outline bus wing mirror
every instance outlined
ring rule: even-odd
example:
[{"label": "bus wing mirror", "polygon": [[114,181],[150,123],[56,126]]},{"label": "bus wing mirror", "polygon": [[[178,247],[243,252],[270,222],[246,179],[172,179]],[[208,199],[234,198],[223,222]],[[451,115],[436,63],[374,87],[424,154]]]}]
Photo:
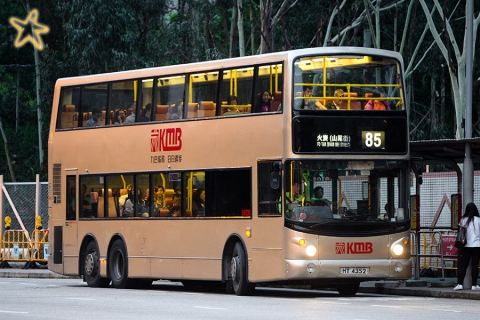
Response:
[{"label": "bus wing mirror", "polygon": [[282,163],[279,161],[273,163],[273,171],[271,172],[270,179],[270,185],[272,189],[278,189],[280,186],[281,173],[282,167]]}]

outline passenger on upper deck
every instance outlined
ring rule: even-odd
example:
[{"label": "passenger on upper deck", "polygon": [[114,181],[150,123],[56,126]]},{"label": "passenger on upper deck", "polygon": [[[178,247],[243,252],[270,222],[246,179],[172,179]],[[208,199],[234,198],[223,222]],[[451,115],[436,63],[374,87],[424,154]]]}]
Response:
[{"label": "passenger on upper deck", "polygon": [[233,95],[232,95],[228,97],[227,102],[227,106],[229,107],[225,113],[222,115],[229,115],[239,113],[239,110],[235,107],[233,106],[237,105],[237,97]]},{"label": "passenger on upper deck", "polygon": [[151,103],[148,103],[142,111],[142,113],[139,117],[138,121],[136,122],[148,122],[150,121],[151,113],[152,106]]},{"label": "passenger on upper deck", "polygon": [[91,117],[90,119],[86,121],[85,126],[89,127],[90,126],[95,126],[99,125],[98,121],[99,121],[101,112],[99,108],[95,107],[96,108],[93,108]]},{"label": "passenger on upper deck", "polygon": [[[389,102],[384,100],[370,100],[364,105],[364,110],[391,110]],[[375,90],[375,92],[372,97],[386,97],[385,93],[381,91]]]},{"label": "passenger on upper deck", "polygon": [[317,109],[315,101],[316,100],[309,98],[312,97],[312,93],[313,87],[311,86],[305,86],[303,87],[302,96],[305,98],[301,100],[296,100],[295,105],[297,110],[298,109],[302,109],[313,110]]},{"label": "passenger on upper deck", "polygon": [[130,108],[131,108],[131,113],[126,119],[126,124],[130,124],[135,123],[136,104],[136,102],[133,102],[133,103]]},{"label": "passenger on upper deck", "polygon": [[263,90],[262,92],[258,94],[257,98],[258,100],[256,106],[255,105],[256,109],[255,112],[266,112],[270,111],[271,101],[271,93],[268,91],[270,90]]},{"label": "passenger on upper deck", "polygon": [[205,215],[205,190],[202,188],[198,188],[195,192],[193,196],[192,207],[192,213],[194,217],[206,216]]},{"label": "passenger on upper deck", "polygon": [[122,124],[120,125],[126,124],[126,119],[124,110],[118,109],[120,110],[117,110],[115,118],[116,120],[115,124]]},{"label": "passenger on upper deck", "polygon": [[177,100],[174,105],[171,109],[170,120],[175,120],[180,119],[182,118],[183,108],[183,101],[181,100]]},{"label": "passenger on upper deck", "polygon": [[[342,100],[334,100],[329,102],[325,105],[326,109],[330,109],[335,110],[335,109],[339,110]],[[341,89],[337,89],[334,93],[334,97],[343,97],[344,95],[344,91]]]}]

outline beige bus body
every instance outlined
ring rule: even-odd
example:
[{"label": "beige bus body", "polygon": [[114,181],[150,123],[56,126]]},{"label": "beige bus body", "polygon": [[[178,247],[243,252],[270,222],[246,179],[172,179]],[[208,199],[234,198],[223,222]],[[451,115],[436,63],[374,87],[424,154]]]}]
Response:
[{"label": "beige bus body", "polygon": [[[61,79],[56,82],[49,138],[49,229],[63,230],[62,239],[61,262],[54,263],[54,247],[50,245],[49,270],[66,275],[83,275],[84,262],[82,255],[88,242],[93,241],[98,245],[100,277],[109,278],[108,258],[112,245],[117,238],[125,243],[128,259],[128,278],[151,279],[228,281],[231,260],[225,258],[235,242],[239,242],[244,248],[248,261],[247,278],[250,283],[304,283],[319,286],[377,279],[408,279],[411,275],[411,260],[409,252],[395,259],[392,253],[392,246],[400,241],[409,241],[409,231],[366,237],[341,237],[305,233],[286,227],[284,214],[260,216],[258,210],[259,199],[257,192],[258,163],[262,161],[280,161],[313,158],[292,152],[292,113],[290,108],[268,114],[249,114],[237,116],[144,123],[127,126],[107,126],[100,128],[76,128],[72,130],[56,130],[61,87],[109,81],[144,78],[173,74],[214,70],[227,67],[247,66],[253,63],[283,63],[283,104],[290,104],[293,98],[292,85],[293,60],[299,56],[318,54],[333,55],[338,48],[318,48],[224,60],[98,75]],[[68,203],[65,188],[67,175],[76,176],[77,186],[81,175],[96,175],[125,172],[143,173],[158,172],[168,173],[189,170],[207,170],[214,168],[245,168],[251,170],[251,215],[247,217],[149,218],[79,219],[65,220]],[[176,154],[181,156],[181,162],[157,162],[151,151],[151,130],[168,128],[180,129],[182,148]],[[396,53],[360,48],[343,48],[343,53],[384,55],[402,61]],[[357,160],[371,159],[372,155],[364,154],[347,156],[329,153],[315,156],[324,159],[350,158]],[[393,155],[376,155],[375,159],[409,161],[408,153]],[[368,268],[368,274],[344,274],[342,269]],[[310,244],[318,249],[313,256],[306,255],[306,247]],[[54,244],[59,235],[51,231],[50,241]],[[59,164],[62,170],[54,172],[53,164]],[[55,183],[62,186],[62,190],[54,190]]]}]

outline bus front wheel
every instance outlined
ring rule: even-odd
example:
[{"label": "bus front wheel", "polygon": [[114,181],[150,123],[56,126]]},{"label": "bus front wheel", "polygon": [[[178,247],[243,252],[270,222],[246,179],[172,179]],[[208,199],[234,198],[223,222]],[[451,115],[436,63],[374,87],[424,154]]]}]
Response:
[{"label": "bus front wheel", "polygon": [[241,244],[237,242],[234,247],[230,266],[230,273],[232,284],[233,290],[235,294],[240,296],[253,294],[256,285],[248,282],[247,277],[247,261],[245,253],[243,248]]},{"label": "bus front wheel", "polygon": [[84,278],[86,283],[91,287],[107,287],[111,281],[107,278],[103,278],[100,276],[99,257],[99,251],[97,246],[95,242],[91,240],[88,244],[86,248],[84,264]]},{"label": "bus front wheel", "polygon": [[110,251],[108,263],[109,273],[114,287],[120,289],[131,288],[133,283],[128,277],[128,259],[124,242],[118,238],[113,244]]}]

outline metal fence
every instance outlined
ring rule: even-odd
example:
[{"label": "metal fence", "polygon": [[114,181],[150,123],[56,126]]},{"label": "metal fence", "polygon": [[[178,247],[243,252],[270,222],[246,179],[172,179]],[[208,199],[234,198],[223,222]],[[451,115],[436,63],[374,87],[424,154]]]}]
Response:
[{"label": "metal fence", "polygon": [[[423,228],[429,227],[435,229],[447,229],[451,227],[451,195],[458,193],[457,185],[458,181],[456,172],[430,172],[428,173],[423,173],[423,182],[420,188],[420,226]],[[480,190],[480,171],[474,171],[474,190]],[[473,202],[480,206],[480,193],[473,194]],[[412,195],[416,194],[415,185],[415,178],[412,178],[410,191]]]},{"label": "metal fence", "polygon": [[[25,182],[23,183],[3,183],[26,229],[29,233],[35,230],[36,189],[36,182]],[[40,182],[40,210],[39,215],[42,219],[43,228],[48,229],[48,182]],[[12,220],[11,227],[12,230],[20,230],[21,227],[8,200],[4,194],[3,199],[3,218],[9,215]],[[1,234],[4,234],[4,221],[1,221]]]}]

